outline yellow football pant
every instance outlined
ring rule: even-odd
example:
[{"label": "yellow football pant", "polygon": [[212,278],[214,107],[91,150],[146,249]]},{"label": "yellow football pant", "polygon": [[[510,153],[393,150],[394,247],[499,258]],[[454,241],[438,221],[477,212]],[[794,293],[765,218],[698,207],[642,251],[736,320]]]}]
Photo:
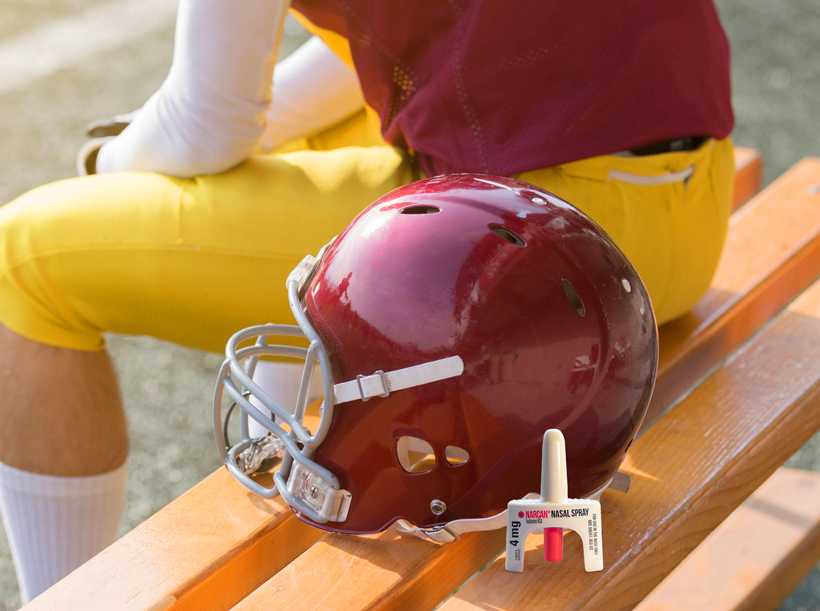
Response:
[{"label": "yellow football pant", "polygon": [[[314,254],[369,204],[391,190],[419,178],[405,152],[384,144],[363,112],[317,137],[290,144],[275,154],[254,156],[233,170],[217,175],[185,180],[148,173],[125,173],[64,180],[35,189],[0,209],[0,322],[19,334],[42,343],[81,350],[100,350],[103,346],[102,331],[149,335],[196,348],[221,352],[229,336],[245,326],[267,322],[292,323],[285,290],[285,277],[306,254]],[[710,141],[696,151],[635,158],[605,156],[523,174],[520,178],[554,192],[590,214],[620,245],[645,280],[661,323],[689,310],[709,286],[722,247],[730,208],[734,161],[730,141]]]}]

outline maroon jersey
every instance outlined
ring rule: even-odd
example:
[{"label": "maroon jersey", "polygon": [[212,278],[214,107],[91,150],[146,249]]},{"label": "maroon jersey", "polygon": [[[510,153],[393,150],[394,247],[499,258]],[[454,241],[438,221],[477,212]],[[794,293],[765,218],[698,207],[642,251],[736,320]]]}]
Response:
[{"label": "maroon jersey", "polygon": [[509,175],[686,136],[726,137],[734,126],[730,100],[729,47],[711,0],[668,1],[648,0],[597,1],[489,0],[295,0],[294,7],[317,25],[347,37],[366,100],[379,113],[386,141],[415,150],[422,169],[429,175],[456,172],[472,172]]}]

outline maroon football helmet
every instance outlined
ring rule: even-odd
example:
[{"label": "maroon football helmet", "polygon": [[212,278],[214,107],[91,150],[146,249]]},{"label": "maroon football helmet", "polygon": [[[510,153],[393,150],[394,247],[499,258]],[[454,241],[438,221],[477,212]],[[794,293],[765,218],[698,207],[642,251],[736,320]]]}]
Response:
[{"label": "maroon football helmet", "polygon": [[[559,428],[565,436],[570,497],[599,495],[617,471],[639,427],[652,392],[657,362],[657,328],[650,300],[639,275],[613,241],[586,215],[554,195],[518,180],[480,175],[451,175],[428,179],[396,189],[367,208],[317,258],[307,257],[287,280],[290,302],[300,328],[269,324],[241,331],[229,343],[215,398],[215,428],[220,451],[231,472],[248,488],[266,497],[280,493],[302,519],[321,528],[348,533],[378,532],[400,519],[430,535],[453,523],[452,533],[489,528],[481,519],[504,513],[508,502],[539,490],[542,438],[546,429]],[[268,354],[303,356],[307,362],[295,413],[278,405],[251,379],[254,358]],[[307,390],[317,361],[325,383],[321,423],[314,433],[303,427]],[[220,406],[223,386],[242,411],[243,441],[227,448]],[[282,466],[274,477],[276,488],[265,488],[248,476],[263,459],[283,448]],[[306,335],[310,349],[266,345],[268,335]],[[271,432],[267,437],[252,440],[247,433],[248,414]],[[250,394],[277,416],[273,421],[247,401]],[[239,349],[240,342],[258,337],[256,345]]]}]

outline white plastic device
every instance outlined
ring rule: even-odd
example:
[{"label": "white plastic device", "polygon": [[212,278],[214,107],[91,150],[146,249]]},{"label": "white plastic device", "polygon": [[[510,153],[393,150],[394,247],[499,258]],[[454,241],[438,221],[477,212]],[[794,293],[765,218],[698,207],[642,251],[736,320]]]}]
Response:
[{"label": "white plastic device", "polygon": [[540,498],[509,501],[507,514],[506,571],[523,572],[524,564],[524,547],[527,536],[535,530],[544,530],[544,558],[549,561],[561,560],[563,553],[563,529],[576,531],[583,539],[584,567],[587,572],[601,571],[603,567],[600,502],[590,499],[568,499],[565,440],[560,430],[550,428],[544,435],[542,449],[542,465]]}]

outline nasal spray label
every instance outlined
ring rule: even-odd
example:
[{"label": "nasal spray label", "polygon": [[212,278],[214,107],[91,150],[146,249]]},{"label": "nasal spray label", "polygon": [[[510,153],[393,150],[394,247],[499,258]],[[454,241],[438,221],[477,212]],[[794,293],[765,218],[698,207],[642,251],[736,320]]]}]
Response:
[{"label": "nasal spray label", "polygon": [[512,572],[522,572],[524,563],[524,544],[528,535],[534,531],[544,531],[544,552],[546,560],[555,561],[562,559],[563,529],[574,530],[584,539],[584,565],[587,572],[603,570],[602,542],[600,527],[600,502],[589,499],[567,499],[566,459],[563,434],[555,428],[545,432],[542,454],[542,477],[540,498],[515,500],[508,503],[508,516],[505,569]]}]

